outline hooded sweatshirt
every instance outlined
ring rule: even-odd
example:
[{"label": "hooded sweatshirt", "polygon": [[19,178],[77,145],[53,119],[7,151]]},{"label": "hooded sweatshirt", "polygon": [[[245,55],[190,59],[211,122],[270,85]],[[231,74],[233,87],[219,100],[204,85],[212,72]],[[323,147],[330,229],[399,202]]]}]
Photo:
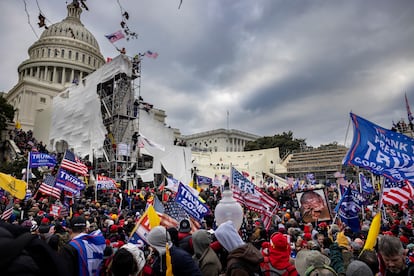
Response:
[{"label": "hooded sweatshirt", "polygon": [[216,237],[220,244],[229,252],[230,252],[236,248],[241,246],[245,244],[244,242],[236,230],[232,221],[228,221],[224,223],[223,223],[216,229],[215,234]]},{"label": "hooded sweatshirt", "polygon": [[[227,260],[227,275],[234,276],[245,276],[249,275],[249,272],[253,272],[260,268],[260,264],[264,259],[260,251],[250,243],[245,244],[236,230],[232,221],[227,221],[219,226],[215,231],[215,235],[217,239],[220,243],[229,253]],[[236,264],[241,264],[243,267],[237,266],[233,266]]]},{"label": "hooded sweatshirt", "polygon": [[220,274],[222,268],[221,263],[217,255],[210,246],[211,240],[211,235],[208,231],[204,230],[198,230],[192,234],[193,239],[194,255],[193,259],[197,262],[202,273],[202,275],[215,276]]}]

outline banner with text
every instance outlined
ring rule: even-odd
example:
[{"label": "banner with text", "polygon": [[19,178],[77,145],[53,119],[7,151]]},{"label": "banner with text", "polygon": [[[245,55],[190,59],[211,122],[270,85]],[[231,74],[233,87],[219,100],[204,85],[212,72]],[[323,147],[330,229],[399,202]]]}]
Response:
[{"label": "banner with text", "polygon": [[100,175],[97,175],[96,182],[97,190],[115,190],[117,189],[116,182],[115,180],[109,177],[104,176]]},{"label": "banner with text", "polygon": [[352,113],[350,113],[354,128],[353,142],[344,159],[342,164],[349,165],[353,165],[364,168],[375,174],[385,176],[396,182],[406,179],[414,183],[414,140],[408,136],[383,128],[368,121]]},{"label": "banner with text", "polygon": [[30,168],[35,168],[45,166],[49,167],[53,167],[55,166],[57,162],[55,157],[48,154],[36,152],[30,152],[29,165]]},{"label": "banner with text", "polygon": [[189,186],[184,185],[180,182],[179,186],[175,199],[176,202],[182,205],[186,212],[193,217],[199,221],[201,221],[203,217],[209,213],[210,211],[207,205],[203,204],[198,198],[198,196],[194,194]]},{"label": "banner with text", "polygon": [[78,194],[80,190],[81,190],[85,188],[85,183],[75,176],[69,173],[65,170],[60,168],[57,174],[55,187],[57,187],[69,192],[73,194]]},{"label": "banner with text", "polygon": [[255,185],[244,176],[238,170],[233,167],[231,169],[231,184],[236,186],[242,191],[248,193],[254,194],[255,192]]}]

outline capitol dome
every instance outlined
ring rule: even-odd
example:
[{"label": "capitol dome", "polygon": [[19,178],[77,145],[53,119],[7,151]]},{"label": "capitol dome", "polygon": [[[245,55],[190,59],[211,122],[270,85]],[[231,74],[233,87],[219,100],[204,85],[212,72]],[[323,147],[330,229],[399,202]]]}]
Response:
[{"label": "capitol dome", "polygon": [[18,69],[19,77],[19,82],[23,80],[41,82],[49,86],[53,86],[56,91],[60,91],[71,84],[80,80],[104,64],[105,61],[100,51],[97,41],[91,32],[85,28],[80,19],[82,10],[79,6],[78,1],[74,1],[67,6],[68,13],[66,18],[60,22],[51,25],[42,33],[40,37],[28,50],[29,58],[20,64]]}]

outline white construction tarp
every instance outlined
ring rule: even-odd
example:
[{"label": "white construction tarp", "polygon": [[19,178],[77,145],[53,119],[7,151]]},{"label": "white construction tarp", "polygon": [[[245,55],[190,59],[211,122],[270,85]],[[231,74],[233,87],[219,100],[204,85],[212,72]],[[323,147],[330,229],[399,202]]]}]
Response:
[{"label": "white construction tarp", "polygon": [[[62,140],[66,141],[70,149],[73,149],[76,154],[82,157],[87,155],[92,156],[92,152],[98,156],[103,154],[102,148],[107,131],[103,124],[100,99],[97,93],[97,85],[107,81],[120,73],[124,73],[130,76],[132,69],[130,60],[125,55],[119,55],[110,62],[104,65],[93,73],[81,80],[78,85],[74,85],[61,93],[53,99],[52,110],[52,121],[49,139],[51,148],[55,150],[55,143]],[[153,173],[161,173],[161,165],[177,179],[188,185],[191,180],[191,152],[190,148],[181,147],[173,145],[174,137],[174,130],[154,118],[154,113],[140,110],[139,119],[133,121],[140,134],[147,139],[150,143],[145,143],[145,149],[142,149],[141,153],[150,155],[154,157]],[[124,145],[127,150],[130,145]]]},{"label": "white construction tarp", "polygon": [[68,143],[69,148],[74,150],[75,153],[83,157],[88,154],[92,157],[92,150],[98,155],[102,155],[102,146],[107,132],[103,124],[100,99],[97,93],[97,85],[110,79],[120,73],[124,73],[130,76],[132,71],[132,65],[129,59],[125,55],[120,55],[80,81],[78,85],[75,84],[59,94],[53,99],[52,110],[52,119],[49,139],[51,146],[55,151],[55,144],[57,141],[64,140]]}]

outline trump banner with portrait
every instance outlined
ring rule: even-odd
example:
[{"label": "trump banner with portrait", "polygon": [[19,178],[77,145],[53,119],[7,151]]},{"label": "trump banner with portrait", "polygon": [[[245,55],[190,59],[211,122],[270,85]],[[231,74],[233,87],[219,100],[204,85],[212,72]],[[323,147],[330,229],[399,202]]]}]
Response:
[{"label": "trump banner with portrait", "polygon": [[330,210],[329,207],[324,189],[312,189],[314,190],[309,190],[298,192],[296,194],[297,199],[302,218],[305,223],[331,220]]}]

